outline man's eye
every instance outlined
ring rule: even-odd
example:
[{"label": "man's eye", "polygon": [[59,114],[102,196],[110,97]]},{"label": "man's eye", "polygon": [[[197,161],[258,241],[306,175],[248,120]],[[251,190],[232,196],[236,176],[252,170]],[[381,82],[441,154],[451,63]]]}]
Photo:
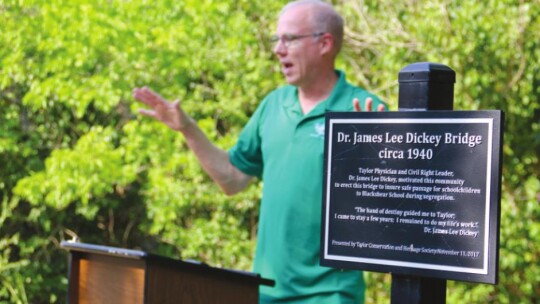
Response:
[{"label": "man's eye", "polygon": [[294,35],[284,35],[284,37],[283,37],[286,42],[290,42],[296,39],[296,36]]}]

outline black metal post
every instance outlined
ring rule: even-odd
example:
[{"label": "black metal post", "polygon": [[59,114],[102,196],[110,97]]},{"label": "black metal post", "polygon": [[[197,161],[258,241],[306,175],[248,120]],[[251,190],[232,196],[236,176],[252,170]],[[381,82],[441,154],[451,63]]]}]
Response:
[{"label": "black metal post", "polygon": [[[447,66],[441,64],[426,62],[419,62],[407,66],[399,72],[399,100],[398,105],[399,111],[453,110],[453,92],[455,80],[455,72]],[[446,302],[446,280],[442,279],[429,278],[414,276],[392,274],[392,278],[391,303],[399,304],[403,303],[416,304],[442,304]]]}]

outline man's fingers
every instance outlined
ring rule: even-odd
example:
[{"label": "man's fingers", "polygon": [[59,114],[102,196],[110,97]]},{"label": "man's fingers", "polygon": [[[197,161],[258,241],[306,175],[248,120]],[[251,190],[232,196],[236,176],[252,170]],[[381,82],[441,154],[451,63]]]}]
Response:
[{"label": "man's fingers", "polygon": [[365,111],[370,112],[372,111],[372,107],[373,101],[371,97],[367,97],[369,98],[366,98],[365,103],[365,109],[366,107]]},{"label": "man's fingers", "polygon": [[377,111],[380,112],[384,112],[385,110],[385,109],[384,105],[380,104],[379,103]]},{"label": "man's fingers", "polygon": [[146,87],[142,87],[144,88],[137,88],[133,89],[132,94],[133,97],[138,100],[146,104],[148,104],[148,94],[146,91]]},{"label": "man's fingers", "polygon": [[167,103],[161,96],[145,86],[145,87],[140,88],[136,88],[134,89],[132,94],[134,98],[140,101],[153,108],[158,105],[162,104]]},{"label": "man's fingers", "polygon": [[354,98],[353,101],[353,108],[355,112],[361,112],[361,109],[360,104],[358,98]]},{"label": "man's fingers", "polygon": [[[372,110],[373,99],[371,97],[367,97],[365,101],[365,107],[364,111],[371,112]],[[359,112],[363,111],[360,105],[359,99],[358,98],[354,98],[353,101],[353,107],[354,111]],[[379,104],[378,110],[381,111],[380,108],[382,106],[384,111],[384,106],[380,105]]]},{"label": "man's fingers", "polygon": [[138,112],[143,115],[146,116],[154,118],[156,118],[156,114],[155,111],[146,109],[138,109]]}]

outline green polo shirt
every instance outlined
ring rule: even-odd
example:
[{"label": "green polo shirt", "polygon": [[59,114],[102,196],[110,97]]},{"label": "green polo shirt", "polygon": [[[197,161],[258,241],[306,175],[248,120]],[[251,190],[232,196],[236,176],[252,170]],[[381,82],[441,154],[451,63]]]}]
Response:
[{"label": "green polo shirt", "polygon": [[260,303],[362,303],[364,295],[364,283],[361,271],[342,270],[319,266],[319,258],[321,225],[325,111],[353,111],[352,100],[357,97],[362,104],[367,97],[373,97],[375,109],[382,102],[375,96],[360,88],[352,86],[346,81],[344,73],[338,70],[339,79],[328,99],[322,102],[306,115],[302,113],[297,94],[297,88],[289,85],[271,92],[262,102],[243,130],[237,143],[229,152],[231,163],[246,174],[262,178],[263,183],[254,271],[266,278],[274,279],[276,283],[275,287],[261,287]]}]

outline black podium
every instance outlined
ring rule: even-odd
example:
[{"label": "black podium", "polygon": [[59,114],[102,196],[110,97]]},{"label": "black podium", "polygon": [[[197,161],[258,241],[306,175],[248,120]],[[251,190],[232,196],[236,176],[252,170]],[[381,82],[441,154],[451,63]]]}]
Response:
[{"label": "black podium", "polygon": [[62,242],[61,247],[69,251],[69,278],[68,303],[199,303],[203,304],[220,303],[258,303],[259,285],[274,286],[274,281],[262,278],[257,274],[246,272],[212,267],[202,263],[172,259],[140,251],[74,242]]}]

